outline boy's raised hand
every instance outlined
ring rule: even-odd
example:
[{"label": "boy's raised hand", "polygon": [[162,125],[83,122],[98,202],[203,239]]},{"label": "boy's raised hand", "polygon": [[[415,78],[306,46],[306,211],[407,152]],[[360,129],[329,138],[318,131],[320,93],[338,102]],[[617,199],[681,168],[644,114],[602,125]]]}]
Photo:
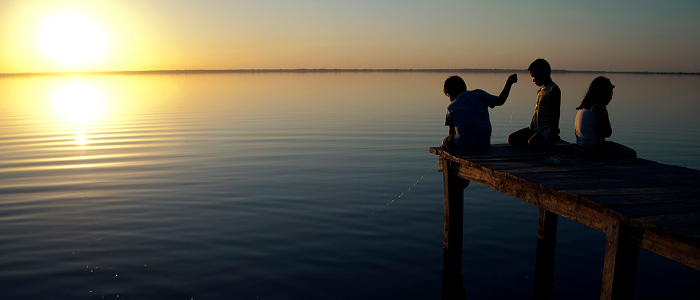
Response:
[{"label": "boy's raised hand", "polygon": [[504,87],[499,96],[494,101],[494,106],[499,106],[504,104],[508,97],[511,89],[512,84],[516,83],[517,81],[517,74],[513,74],[508,77],[508,78]]},{"label": "boy's raised hand", "polygon": [[507,80],[507,84],[511,85],[517,82],[517,74],[513,74],[509,76]]}]

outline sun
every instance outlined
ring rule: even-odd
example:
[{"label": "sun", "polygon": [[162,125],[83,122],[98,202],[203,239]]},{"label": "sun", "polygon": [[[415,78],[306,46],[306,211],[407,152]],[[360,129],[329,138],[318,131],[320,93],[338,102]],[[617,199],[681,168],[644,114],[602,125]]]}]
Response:
[{"label": "sun", "polygon": [[38,30],[38,41],[40,48],[45,55],[56,63],[68,67],[81,67],[88,66],[103,59],[107,51],[107,46],[108,42],[105,32],[98,22],[81,13],[73,12],[63,12],[54,14],[44,19],[41,23]]}]

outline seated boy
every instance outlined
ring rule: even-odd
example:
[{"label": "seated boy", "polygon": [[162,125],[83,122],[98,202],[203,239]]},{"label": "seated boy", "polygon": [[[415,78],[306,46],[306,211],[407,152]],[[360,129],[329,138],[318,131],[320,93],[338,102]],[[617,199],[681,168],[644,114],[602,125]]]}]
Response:
[{"label": "seated boy", "polygon": [[503,89],[499,96],[495,96],[479,89],[467,91],[467,87],[463,79],[458,76],[449,77],[445,82],[443,92],[449,98],[451,103],[447,107],[445,126],[449,126],[449,134],[442,142],[441,147],[452,148],[486,147],[490,146],[490,139],[492,130],[488,111],[488,107],[493,108],[504,104],[508,97],[512,84],[517,83],[517,75],[513,74],[509,76]]},{"label": "seated boy", "polygon": [[537,93],[537,100],[534,114],[530,126],[515,132],[508,136],[508,143],[515,146],[529,147],[535,149],[540,149],[553,146],[555,142],[559,141],[559,127],[561,96],[561,92],[559,88],[551,79],[551,68],[548,62],[543,59],[537,59],[529,66],[528,70],[535,84],[540,87]]}]

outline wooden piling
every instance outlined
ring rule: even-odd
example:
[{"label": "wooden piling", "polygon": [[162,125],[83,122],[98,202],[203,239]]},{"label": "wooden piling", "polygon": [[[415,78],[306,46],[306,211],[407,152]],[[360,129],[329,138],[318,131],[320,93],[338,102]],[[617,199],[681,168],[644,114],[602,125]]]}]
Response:
[{"label": "wooden piling", "polygon": [[440,159],[440,168],[443,172],[444,198],[444,240],[442,290],[441,299],[446,300],[458,299],[462,300],[465,299],[465,291],[462,284],[463,278],[461,271],[462,265],[463,216],[464,189],[468,186],[469,181],[444,170],[449,170],[453,163],[448,160]]},{"label": "wooden piling", "polygon": [[601,294],[601,300],[620,299],[632,299],[636,274],[641,238],[641,234],[640,230],[632,228],[627,224],[617,221],[611,221],[606,230],[606,241],[605,258]]},{"label": "wooden piling", "polygon": [[[463,207],[464,189],[468,186],[469,181],[449,172],[443,172],[444,198],[444,210],[445,214],[444,231],[444,245],[445,249],[462,249],[463,227]],[[440,163],[442,170],[449,170],[453,163],[443,159]]]},{"label": "wooden piling", "polygon": [[540,207],[539,213],[536,256],[536,262],[533,289],[533,299],[537,300],[542,299],[549,299],[553,288],[556,239],[558,217],[555,213],[548,211]]}]

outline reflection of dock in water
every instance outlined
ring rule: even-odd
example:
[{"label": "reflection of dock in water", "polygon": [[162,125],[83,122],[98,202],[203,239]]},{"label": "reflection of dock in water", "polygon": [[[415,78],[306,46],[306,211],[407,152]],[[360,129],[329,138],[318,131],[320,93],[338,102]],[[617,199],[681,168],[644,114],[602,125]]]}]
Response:
[{"label": "reflection of dock in water", "polygon": [[643,248],[700,271],[700,171],[636,158],[593,159],[570,156],[561,156],[568,164],[546,164],[544,160],[550,156],[551,152],[537,152],[505,145],[492,145],[490,149],[472,150],[430,148],[430,152],[439,156],[445,195],[445,248],[443,288],[443,299],[452,298],[464,299],[464,291],[462,287],[461,260],[463,228],[463,201],[464,189],[472,181],[540,207],[533,299],[548,299],[551,293],[554,273],[554,258],[558,215],[606,233],[606,246],[602,280],[601,299],[632,299],[639,249]]}]

